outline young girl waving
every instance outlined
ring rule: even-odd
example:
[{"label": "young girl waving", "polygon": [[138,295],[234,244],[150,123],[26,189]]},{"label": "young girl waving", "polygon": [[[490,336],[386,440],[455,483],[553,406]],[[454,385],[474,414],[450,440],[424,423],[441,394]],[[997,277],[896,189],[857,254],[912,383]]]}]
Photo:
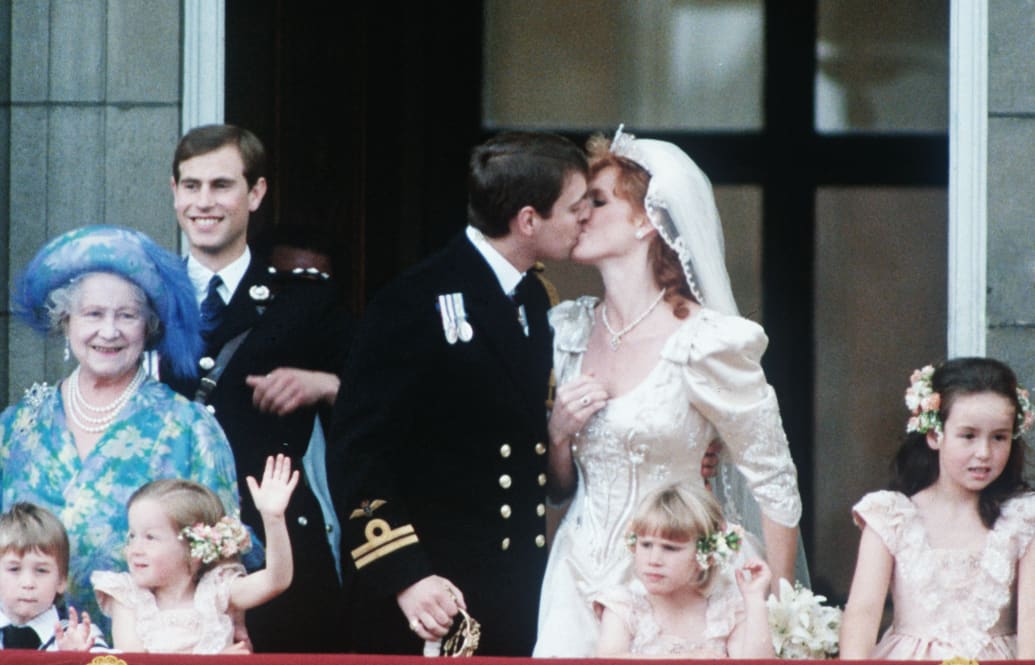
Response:
[{"label": "young girl waving", "polygon": [[[956,656],[972,659],[1030,659],[1035,657],[1035,558],[1029,546],[1035,533],[1035,499],[1022,478],[1025,442],[1020,438],[1035,418],[1026,392],[1019,388],[1013,372],[997,360],[963,357],[914,372],[905,400],[912,412],[904,442],[895,459],[892,490],[869,493],[853,509],[854,518],[863,530],[854,578],[843,617],[840,644],[841,658],[940,660]],[[875,647],[875,643],[889,584],[894,604],[894,622]]]},{"label": "young girl waving", "polygon": [[268,457],[261,484],[252,477],[247,477],[248,488],[261,515],[266,535],[266,567],[247,576],[238,556],[249,548],[249,536],[238,520],[226,516],[222,503],[211,490],[191,481],[175,479],[158,480],[143,486],[132,495],[128,504],[129,536],[126,555],[130,573],[95,572],[91,577],[102,610],[112,618],[113,647],[125,651],[209,654],[243,649],[243,644],[232,645],[234,627],[230,614],[252,608],[274,598],[291,584],[293,565],[284,512],[299,477],[286,456]]},{"label": "young girl waving", "polygon": [[772,573],[762,559],[751,560],[733,575],[729,564],[741,545],[742,531],[727,527],[716,499],[705,489],[688,483],[666,486],[645,497],[631,523],[628,538],[634,558],[634,573],[638,582],[609,590],[593,598],[602,623],[596,656],[601,657],[770,658],[774,656],[765,601]]}]

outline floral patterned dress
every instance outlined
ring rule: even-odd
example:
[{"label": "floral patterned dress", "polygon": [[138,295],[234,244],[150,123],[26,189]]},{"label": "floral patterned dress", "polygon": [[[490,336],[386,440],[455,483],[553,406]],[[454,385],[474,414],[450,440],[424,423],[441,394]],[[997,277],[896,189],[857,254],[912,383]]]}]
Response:
[{"label": "floral patterned dress", "polygon": [[[625,529],[642,497],[662,485],[679,481],[701,482],[701,462],[709,442],[721,438],[765,515],[782,525],[796,526],[802,510],[794,470],[775,395],[758,363],[768,341],[759,325],[745,319],[703,308],[686,320],[663,345],[658,362],[645,379],[629,392],[609,400],[574,438],[573,450],[578,476],[575,494],[554,539],[542,587],[535,657],[589,657],[595,653],[599,625],[590,600],[603,591],[632,581],[632,560],[625,542]],[[554,365],[559,385],[567,383],[581,374],[581,363],[594,321],[595,298],[585,297],[558,305],[549,313],[554,332]]]},{"label": "floral patterned dress", "polygon": [[63,523],[69,535],[71,550],[66,601],[78,610],[88,611],[92,619],[108,633],[108,621],[99,610],[89,578],[93,570],[125,570],[124,548],[128,531],[127,503],[132,493],[146,482],[162,478],[189,478],[212,489],[232,513],[240,508],[232,451],[216,420],[198,404],[189,401],[162,384],[148,379],[142,384],[84,460],[79,457],[73,437],[66,424],[61,393],[56,388],[36,384],[24,399],[0,413],[0,497],[3,510],[18,501],[30,502],[52,511]]},{"label": "floral patterned dress", "polygon": [[1004,502],[999,518],[980,549],[948,549],[931,547],[918,509],[906,495],[897,492],[881,491],[865,495],[853,508],[854,519],[861,528],[868,526],[879,536],[894,558],[891,588],[895,618],[869,657],[876,659],[901,660],[942,660],[957,656],[979,660],[1016,658],[1017,606],[1016,572],[1018,562],[1027,550],[1035,534],[1035,494],[1027,494]]}]

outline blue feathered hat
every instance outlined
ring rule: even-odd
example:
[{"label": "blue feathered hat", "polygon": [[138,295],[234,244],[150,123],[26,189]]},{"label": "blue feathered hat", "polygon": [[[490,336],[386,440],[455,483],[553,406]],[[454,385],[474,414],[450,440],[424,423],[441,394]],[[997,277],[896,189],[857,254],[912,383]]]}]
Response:
[{"label": "blue feathered hat", "polygon": [[94,272],[109,272],[120,276],[142,288],[161,323],[161,328],[154,346],[163,358],[167,359],[172,373],[178,377],[188,379],[197,377],[197,360],[204,349],[200,334],[200,317],[193,287],[181,258],[158,245],[143,233],[127,228],[97,225],[82,227],[65,233],[49,241],[36,255],[17,279],[12,297],[14,313],[31,327],[45,333],[52,327],[46,304],[51,292],[83,274]]}]

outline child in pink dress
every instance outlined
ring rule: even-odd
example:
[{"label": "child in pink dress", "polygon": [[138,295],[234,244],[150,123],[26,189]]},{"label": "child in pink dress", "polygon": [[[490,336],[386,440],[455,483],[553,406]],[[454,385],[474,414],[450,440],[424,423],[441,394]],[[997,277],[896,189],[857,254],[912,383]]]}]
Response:
[{"label": "child in pink dress", "polygon": [[[1001,362],[983,358],[963,358],[915,371],[905,398],[912,412],[904,442],[896,458],[892,490],[869,493],[853,509],[854,518],[863,531],[855,572],[842,623],[840,650],[841,658],[940,660],[960,656],[973,660],[1035,658],[1035,556],[1030,545],[1035,534],[1035,498],[1023,479],[1025,442],[1020,438],[1035,418],[1026,392],[1019,388],[1013,372]],[[889,585],[894,603],[894,621],[878,643],[876,639]]]},{"label": "child in pink dress", "polygon": [[233,615],[266,602],[286,589],[292,581],[293,563],[284,512],[299,477],[286,456],[268,457],[261,484],[252,477],[247,477],[248,488],[261,515],[266,535],[266,568],[247,575],[237,556],[247,550],[250,543],[248,534],[238,520],[226,516],[222,503],[211,490],[191,481],[175,479],[157,480],[138,489],[129,500],[129,541],[127,547],[128,573],[94,572],[91,577],[102,610],[112,618],[113,647],[123,651],[206,654],[248,651],[243,643],[233,643],[234,627]]},{"label": "child in pink dress", "polygon": [[631,523],[629,537],[636,581],[628,586],[615,587],[593,597],[601,623],[597,657],[774,658],[765,599],[772,575],[764,560],[752,559],[733,574],[730,564],[741,544],[742,531],[727,528],[717,501],[706,489],[687,483],[665,486],[645,497]]}]

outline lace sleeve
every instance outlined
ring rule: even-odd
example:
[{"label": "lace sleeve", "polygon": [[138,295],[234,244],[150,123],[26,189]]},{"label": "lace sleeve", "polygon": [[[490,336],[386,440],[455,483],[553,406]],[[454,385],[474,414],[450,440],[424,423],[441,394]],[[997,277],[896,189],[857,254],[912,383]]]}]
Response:
[{"label": "lace sleeve", "polygon": [[229,610],[230,586],[234,579],[246,576],[245,567],[239,563],[228,563],[219,565],[206,573],[197,586],[196,597],[204,597],[208,601],[197,605],[206,607],[210,606],[218,613],[225,613]]},{"label": "lace sleeve", "polygon": [[1014,545],[1014,549],[1018,560],[1026,554],[1035,536],[1035,493],[1029,492],[1011,499],[1002,505],[1000,520],[1004,521],[1004,529],[1009,533]]},{"label": "lace sleeve", "polygon": [[767,381],[759,361],[768,341],[761,327],[743,318],[723,315],[705,308],[666,347],[662,354],[667,360],[683,365],[692,405],[713,424],[763,513],[773,521],[789,527],[797,526],[802,511],[797,482],[796,469],[792,460],[775,393]]}]

